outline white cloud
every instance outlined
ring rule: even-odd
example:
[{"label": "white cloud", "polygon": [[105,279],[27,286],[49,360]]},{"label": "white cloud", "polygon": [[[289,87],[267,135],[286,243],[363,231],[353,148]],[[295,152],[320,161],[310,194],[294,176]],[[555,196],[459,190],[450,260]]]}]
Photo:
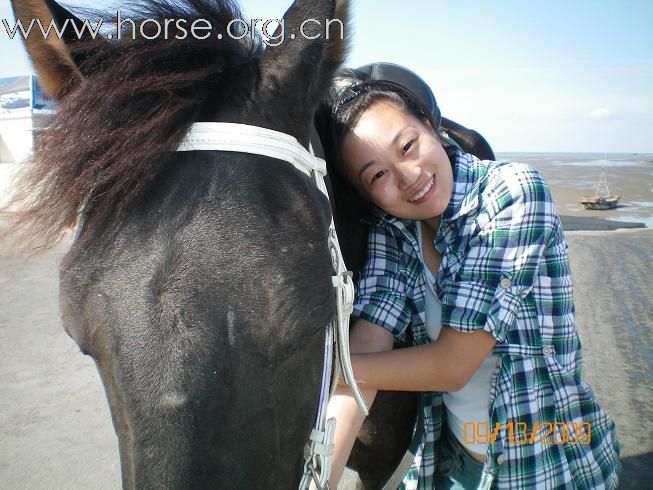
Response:
[{"label": "white cloud", "polygon": [[611,116],[612,116],[612,112],[609,110],[605,108],[598,108],[590,112],[590,117],[594,118],[595,119],[605,119]]}]

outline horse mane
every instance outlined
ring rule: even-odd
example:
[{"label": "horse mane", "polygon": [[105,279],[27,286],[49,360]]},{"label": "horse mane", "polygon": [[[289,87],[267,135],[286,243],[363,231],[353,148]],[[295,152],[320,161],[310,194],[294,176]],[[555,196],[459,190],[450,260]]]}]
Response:
[{"label": "horse mane", "polygon": [[[67,230],[75,226],[83,211],[86,232],[120,216],[127,207],[134,202],[175,155],[172,151],[177,147],[190,125],[196,120],[212,94],[219,99],[221,80],[229,67],[254,55],[260,44],[257,39],[235,40],[226,35],[228,21],[242,17],[234,2],[219,0],[149,0],[133,4],[125,16],[133,20],[156,19],[163,25],[163,19],[188,19],[187,29],[194,19],[207,19],[214,28],[209,38],[201,40],[188,35],[186,39],[174,39],[174,24],[170,25],[170,40],[160,36],[155,39],[130,38],[112,42],[102,39],[76,42],[68,46],[75,60],[81,60],[80,71],[89,75],[79,83],[69,87],[59,104],[48,128],[36,137],[33,155],[19,176],[9,206],[1,210],[10,223],[7,233],[14,235],[21,247],[37,250],[51,247],[60,241]],[[101,13],[103,19],[115,18],[115,14]]]}]

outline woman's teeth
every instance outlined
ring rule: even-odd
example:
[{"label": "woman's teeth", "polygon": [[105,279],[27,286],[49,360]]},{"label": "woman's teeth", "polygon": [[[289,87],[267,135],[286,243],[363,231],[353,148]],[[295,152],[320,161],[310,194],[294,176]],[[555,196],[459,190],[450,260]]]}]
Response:
[{"label": "woman's teeth", "polygon": [[417,194],[410,199],[409,198],[409,202],[413,202],[418,200],[425,196],[431,188],[434,183],[434,178],[436,177],[432,177],[428,182],[422,190]]}]

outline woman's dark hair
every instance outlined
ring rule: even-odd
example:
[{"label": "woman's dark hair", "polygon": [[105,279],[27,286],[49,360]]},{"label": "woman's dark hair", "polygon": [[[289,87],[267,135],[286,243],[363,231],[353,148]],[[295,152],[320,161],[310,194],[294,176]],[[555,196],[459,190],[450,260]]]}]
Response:
[{"label": "woman's dark hair", "polygon": [[320,133],[325,152],[326,159],[341,176],[345,179],[344,162],[342,156],[342,147],[345,137],[357,124],[364,112],[375,103],[384,100],[391,102],[401,109],[406,111],[425,124],[430,125],[438,138],[437,125],[432,114],[416,96],[401,85],[385,80],[359,80],[355,78],[346,77],[335,80],[332,89],[324,100],[320,113],[322,120],[319,125]]}]

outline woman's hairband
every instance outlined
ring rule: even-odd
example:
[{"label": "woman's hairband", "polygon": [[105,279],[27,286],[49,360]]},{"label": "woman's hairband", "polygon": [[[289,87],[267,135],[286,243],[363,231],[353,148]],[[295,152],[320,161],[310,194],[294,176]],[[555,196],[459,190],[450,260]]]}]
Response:
[{"label": "woman's hairband", "polygon": [[370,88],[369,85],[356,79],[350,78],[342,78],[335,81],[333,85],[333,89],[336,93],[336,95],[339,99],[333,111],[335,115],[341,108],[363,94],[369,92]]}]

